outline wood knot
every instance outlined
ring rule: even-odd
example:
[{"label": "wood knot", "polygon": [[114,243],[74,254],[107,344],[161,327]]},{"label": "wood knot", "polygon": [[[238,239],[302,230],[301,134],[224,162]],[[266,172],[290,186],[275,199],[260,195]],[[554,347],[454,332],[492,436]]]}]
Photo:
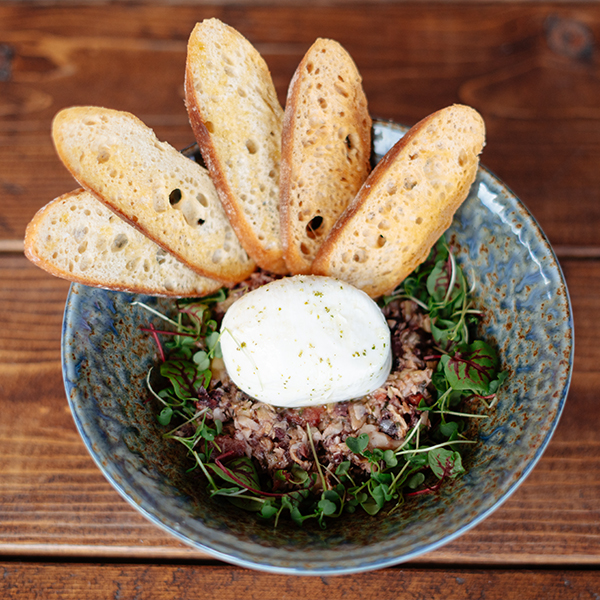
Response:
[{"label": "wood knot", "polygon": [[12,60],[14,56],[14,51],[13,47],[6,44],[0,44],[0,81],[9,81],[11,77],[12,69]]},{"label": "wood knot", "polygon": [[559,55],[572,59],[587,61],[591,59],[594,51],[594,38],[592,33],[588,26],[581,22],[573,19],[567,19],[554,15],[548,17],[546,23],[546,37],[548,45],[552,51]]}]

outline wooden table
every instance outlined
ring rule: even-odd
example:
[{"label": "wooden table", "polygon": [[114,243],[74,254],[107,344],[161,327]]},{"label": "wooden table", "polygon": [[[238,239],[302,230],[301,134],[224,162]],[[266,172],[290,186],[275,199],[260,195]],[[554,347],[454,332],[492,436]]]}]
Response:
[{"label": "wooden table", "polygon": [[[249,0],[211,5],[140,3],[0,3],[0,573],[0,597],[60,599],[133,598],[335,598],[598,598],[600,594],[600,259],[600,4],[584,2],[440,3],[382,1],[335,3],[313,0],[255,5]],[[60,362],[61,321],[68,285],[31,265],[21,253],[25,226],[40,206],[75,185],[56,157],[49,135],[50,120],[58,109],[71,104],[96,104],[133,112],[175,147],[185,147],[192,139],[182,98],[186,40],[195,22],[213,15],[238,28],[258,47],[270,66],[282,103],[293,71],[308,46],[319,36],[337,39],[350,51],[362,72],[371,114],[411,124],[434,110],[455,102],[470,103],[484,115],[489,135],[482,162],[508,184],[533,212],[555,247],[571,293],[576,324],[577,352],[571,389],[564,414],[552,442],[529,478],[497,512],[461,538],[412,562],[386,570],[354,576],[316,578],[269,575],[219,563],[177,542],[140,516],[107,483],[90,458],[75,429],[64,394]]]}]

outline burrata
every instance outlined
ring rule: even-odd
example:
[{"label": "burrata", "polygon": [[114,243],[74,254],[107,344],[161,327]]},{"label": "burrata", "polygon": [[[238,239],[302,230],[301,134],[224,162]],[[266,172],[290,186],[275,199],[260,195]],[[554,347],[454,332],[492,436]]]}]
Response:
[{"label": "burrata", "polygon": [[300,275],[274,281],[243,296],[231,305],[223,318],[221,330],[221,348],[228,375],[239,388],[255,399],[280,407],[301,407],[349,400],[361,397],[381,386],[390,373],[392,358],[389,328],[379,307],[368,295],[349,284],[332,278]]}]

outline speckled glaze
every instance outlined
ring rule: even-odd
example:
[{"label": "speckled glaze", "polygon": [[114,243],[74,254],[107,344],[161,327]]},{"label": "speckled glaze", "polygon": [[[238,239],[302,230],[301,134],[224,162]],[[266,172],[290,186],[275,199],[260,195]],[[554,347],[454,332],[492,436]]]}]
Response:
[{"label": "speckled glaze", "polygon": [[[533,468],[551,438],[566,399],[571,374],[573,351],[573,321],[567,289],[554,253],[536,222],[519,200],[493,175],[482,168],[467,200],[457,214],[448,235],[472,284],[478,305],[485,311],[481,333],[499,348],[504,368],[510,372],[491,417],[481,422],[478,434],[480,442],[466,459],[466,475],[443,486],[437,495],[413,497],[393,515],[368,516],[359,512],[333,522],[324,530],[307,522],[303,528],[284,522],[275,530],[223,501],[210,500],[198,475],[185,473],[189,466],[183,448],[162,438],[162,430],[154,421],[145,382],[146,372],[158,359],[153,341],[139,330],[141,325],[161,322],[131,301],[139,300],[167,312],[171,304],[168,300],[110,292],[73,284],[66,304],[62,343],[64,384],[75,422],[90,453],[113,486],[146,517],[186,543],[226,561],[246,567],[281,573],[322,575],[358,572],[397,564],[437,548],[473,527],[506,500]],[[377,121],[374,126],[374,160],[378,159],[405,131],[401,126]]]}]

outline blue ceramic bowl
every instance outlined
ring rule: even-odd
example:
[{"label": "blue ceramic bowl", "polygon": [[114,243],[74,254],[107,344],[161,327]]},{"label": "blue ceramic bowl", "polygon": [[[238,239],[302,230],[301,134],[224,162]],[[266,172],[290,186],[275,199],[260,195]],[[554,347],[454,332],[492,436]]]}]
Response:
[{"label": "blue ceramic bowl", "polygon": [[[493,175],[481,167],[468,199],[458,212],[448,235],[469,280],[474,284],[476,302],[485,312],[481,333],[499,348],[503,366],[511,375],[500,391],[492,417],[480,423],[479,442],[466,461],[467,474],[444,485],[436,495],[413,497],[393,515],[372,517],[359,512],[331,522],[325,530],[306,524],[302,529],[283,521],[275,532],[272,526],[258,522],[253,515],[209,498],[200,480],[185,471],[190,466],[182,446],[163,439],[161,430],[147,405],[146,372],[158,359],[153,342],[138,329],[152,320],[147,312],[131,303],[136,299],[162,310],[168,310],[170,301],[72,285],[66,306],[62,342],[63,372],[67,396],[77,427],[91,455],[112,485],[140,512],[180,540],[225,561],[247,567],[281,573],[325,575],[358,572],[397,564],[432,550],[453,539],[478,523],[505,501],[534,467],[553,434],[567,396],[573,359],[573,321],[567,289],[558,262],[544,234],[522,203]],[[374,123],[374,157],[377,161],[406,130],[389,122]]]}]

